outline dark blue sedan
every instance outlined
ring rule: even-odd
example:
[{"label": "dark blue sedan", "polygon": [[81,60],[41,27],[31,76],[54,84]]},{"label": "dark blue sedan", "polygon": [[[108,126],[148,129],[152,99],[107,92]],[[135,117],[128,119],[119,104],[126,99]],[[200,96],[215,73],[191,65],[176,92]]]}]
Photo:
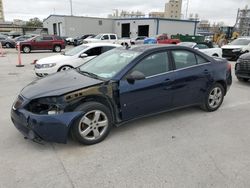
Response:
[{"label": "dark blue sedan", "polygon": [[52,142],[66,143],[69,133],[76,140],[84,144],[94,144],[103,141],[110,131],[113,125],[118,126],[125,122],[142,117],[189,106],[199,106],[203,109],[210,112],[217,110],[221,105],[226,94],[232,82],[231,71],[231,66],[225,59],[213,58],[190,48],[178,46],[154,45],[147,45],[128,49],[115,49],[101,55],[76,69],[58,73],[33,82],[23,89],[12,107],[11,118],[16,128],[25,135],[25,137],[37,142],[47,141]]}]

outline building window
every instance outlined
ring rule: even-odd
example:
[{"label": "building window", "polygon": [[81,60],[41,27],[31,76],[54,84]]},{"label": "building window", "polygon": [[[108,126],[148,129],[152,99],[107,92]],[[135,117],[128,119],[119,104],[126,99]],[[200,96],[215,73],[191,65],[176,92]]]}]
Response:
[{"label": "building window", "polygon": [[103,25],[103,24],[102,20],[99,20],[99,25]]}]

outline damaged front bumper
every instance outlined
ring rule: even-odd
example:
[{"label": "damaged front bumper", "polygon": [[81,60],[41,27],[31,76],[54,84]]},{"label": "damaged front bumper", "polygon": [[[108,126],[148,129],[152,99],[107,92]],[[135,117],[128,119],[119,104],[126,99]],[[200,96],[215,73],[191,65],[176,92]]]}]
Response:
[{"label": "damaged front bumper", "polygon": [[49,142],[66,143],[67,143],[68,134],[71,126],[74,121],[80,116],[84,113],[82,112],[66,112],[61,114],[51,115],[40,115],[34,114],[24,109],[23,108],[19,109],[12,108],[11,113],[11,119],[15,126],[24,136],[24,137],[40,143],[43,141]]}]

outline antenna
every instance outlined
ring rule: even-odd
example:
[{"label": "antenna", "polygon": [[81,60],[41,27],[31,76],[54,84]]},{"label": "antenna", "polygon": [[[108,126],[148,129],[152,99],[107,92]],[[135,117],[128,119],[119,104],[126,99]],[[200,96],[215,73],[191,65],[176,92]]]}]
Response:
[{"label": "antenna", "polygon": [[70,1],[70,6],[71,16],[73,16],[73,11],[72,0],[68,0]]}]

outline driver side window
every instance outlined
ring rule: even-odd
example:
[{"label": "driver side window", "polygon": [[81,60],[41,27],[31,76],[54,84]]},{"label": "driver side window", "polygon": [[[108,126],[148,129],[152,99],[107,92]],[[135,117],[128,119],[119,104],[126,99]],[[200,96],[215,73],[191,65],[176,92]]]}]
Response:
[{"label": "driver side window", "polygon": [[108,35],[104,35],[102,38],[102,40],[109,40],[109,36]]},{"label": "driver side window", "polygon": [[149,77],[164,73],[169,71],[169,64],[168,53],[166,52],[162,52],[158,53],[155,53],[149,56],[140,62],[133,68],[131,72],[138,71],[144,74],[146,76],[144,77]]}]

